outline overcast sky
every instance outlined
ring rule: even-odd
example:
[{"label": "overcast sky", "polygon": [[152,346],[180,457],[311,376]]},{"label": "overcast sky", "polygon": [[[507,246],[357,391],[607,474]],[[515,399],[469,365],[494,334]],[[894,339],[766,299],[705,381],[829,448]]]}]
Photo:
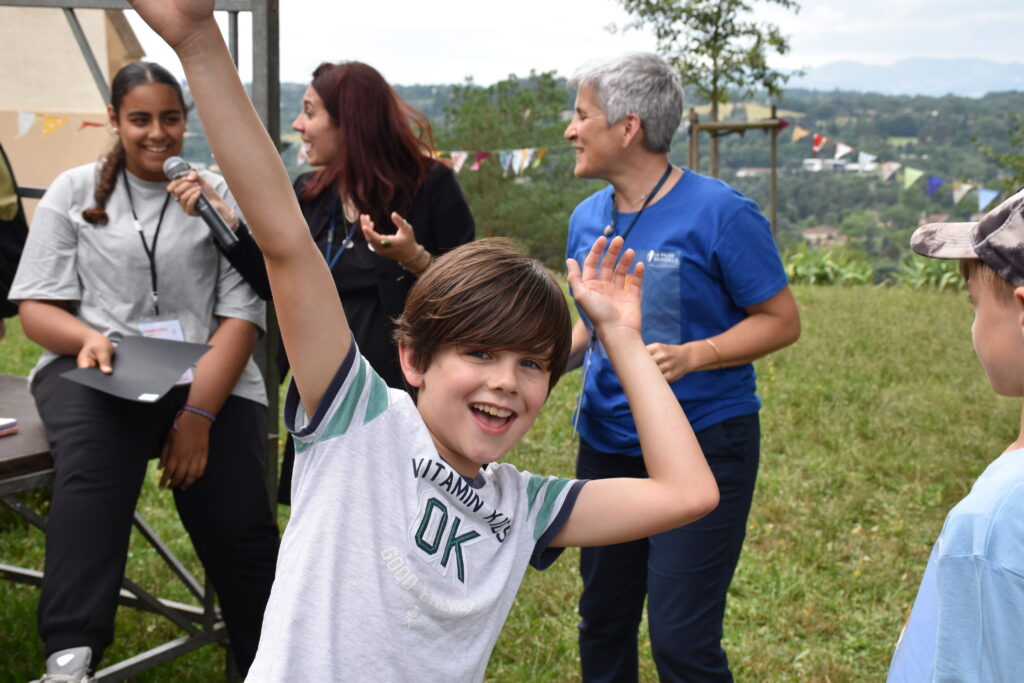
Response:
[{"label": "overcast sky", "polygon": [[[615,0],[514,0],[500,3],[477,0],[374,0],[370,2],[347,2],[343,0],[284,0],[280,5],[282,82],[306,82],[318,62],[354,59],[369,62],[395,84],[462,82],[467,76],[486,86],[511,74],[526,75],[532,69],[568,75],[581,63],[594,57],[655,48],[654,39],[636,30],[612,35],[606,27],[629,21]],[[999,62],[1024,62],[1019,30],[1024,26],[1024,0],[853,0],[802,0],[798,15],[777,8],[761,0],[751,0],[758,20],[777,22],[791,39],[792,53],[773,62],[776,67],[807,68],[843,59],[870,64],[889,64],[908,57],[974,57]],[[180,73],[174,56],[133,14],[127,12],[149,56]],[[241,22],[242,54],[248,52],[250,24],[243,13]],[[242,76],[249,79],[252,70],[243,57]]]}]

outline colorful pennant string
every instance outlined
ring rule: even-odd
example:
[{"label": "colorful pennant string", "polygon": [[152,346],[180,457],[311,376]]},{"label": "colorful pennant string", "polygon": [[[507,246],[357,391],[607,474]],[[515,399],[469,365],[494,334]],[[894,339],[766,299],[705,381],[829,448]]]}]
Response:
[{"label": "colorful pennant string", "polygon": [[812,148],[812,154],[817,155],[823,146],[831,142],[828,138],[823,135],[819,134],[815,134],[813,139]]},{"label": "colorful pennant string", "polygon": [[928,196],[932,196],[937,189],[948,180],[945,178],[933,175],[929,175],[928,178],[927,188],[927,192]]},{"label": "colorful pennant string", "polygon": [[915,168],[905,167],[904,170],[904,189],[908,189],[910,187],[919,179],[924,175],[924,171]]},{"label": "colorful pennant string", "polygon": [[978,212],[982,211],[986,209],[998,195],[998,191],[987,189],[979,185],[978,188]]},{"label": "colorful pennant string", "polygon": [[975,187],[971,184],[967,183],[953,182],[952,187],[952,193],[954,205],[956,205]]}]

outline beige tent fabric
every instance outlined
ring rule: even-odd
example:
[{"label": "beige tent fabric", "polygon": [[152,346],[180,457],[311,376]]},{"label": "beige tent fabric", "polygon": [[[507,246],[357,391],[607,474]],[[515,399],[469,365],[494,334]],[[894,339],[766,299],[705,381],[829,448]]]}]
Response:
[{"label": "beige tent fabric", "polygon": [[[62,10],[49,8],[0,7],[0,140],[7,152],[20,185],[45,188],[62,170],[98,159],[114,142],[107,125],[106,106]],[[141,46],[120,10],[76,10],[76,14],[107,82],[121,66],[144,56]],[[30,218],[35,202],[29,200],[24,206]]]}]

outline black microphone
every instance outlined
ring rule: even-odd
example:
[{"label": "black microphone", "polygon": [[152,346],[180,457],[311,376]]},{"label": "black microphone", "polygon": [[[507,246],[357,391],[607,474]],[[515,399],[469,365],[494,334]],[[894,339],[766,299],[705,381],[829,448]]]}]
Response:
[{"label": "black microphone", "polygon": [[[196,210],[207,225],[214,238],[222,250],[228,251],[237,244],[239,240],[235,234],[226,224],[222,218],[205,196],[201,194],[195,205]],[[163,168],[166,177],[170,180],[179,178],[189,173],[192,169],[188,162],[177,156],[172,156],[165,160]]]}]

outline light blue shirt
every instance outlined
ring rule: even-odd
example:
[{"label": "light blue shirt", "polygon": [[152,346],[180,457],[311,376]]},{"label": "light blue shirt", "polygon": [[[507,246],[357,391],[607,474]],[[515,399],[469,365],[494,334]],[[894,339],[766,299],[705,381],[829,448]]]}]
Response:
[{"label": "light blue shirt", "polygon": [[1024,673],[1024,448],[1006,453],[992,462],[975,483],[970,493],[950,511],[929,562],[910,618],[895,651],[888,677],[889,683],[928,681],[1018,681]]}]

